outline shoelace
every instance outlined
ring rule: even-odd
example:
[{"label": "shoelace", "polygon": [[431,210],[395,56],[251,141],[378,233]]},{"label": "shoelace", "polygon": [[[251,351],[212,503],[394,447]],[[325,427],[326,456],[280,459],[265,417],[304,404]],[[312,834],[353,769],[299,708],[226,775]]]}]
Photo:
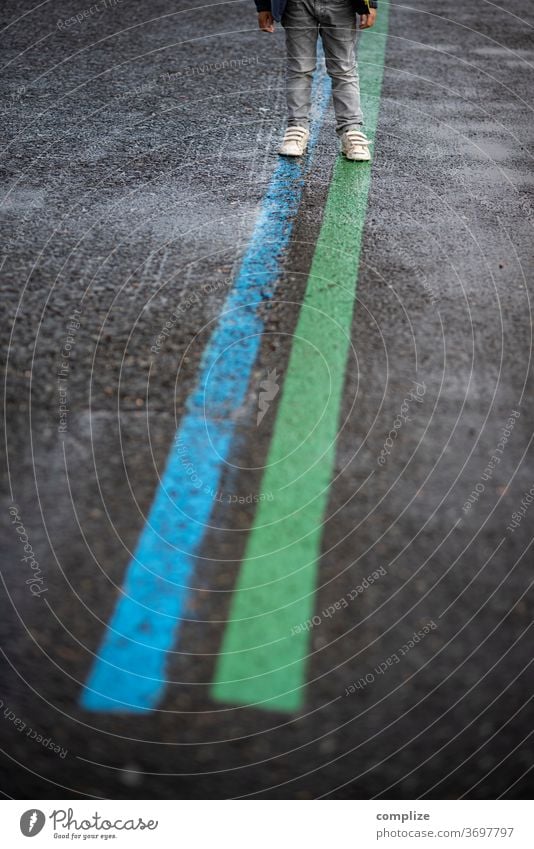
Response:
[{"label": "shoelace", "polygon": [[306,133],[305,130],[297,127],[289,127],[286,131],[284,138],[284,142],[291,141],[302,141],[305,137]]},{"label": "shoelace", "polygon": [[368,146],[373,143],[361,132],[354,130],[348,130],[346,134],[351,144],[351,145],[362,146]]}]

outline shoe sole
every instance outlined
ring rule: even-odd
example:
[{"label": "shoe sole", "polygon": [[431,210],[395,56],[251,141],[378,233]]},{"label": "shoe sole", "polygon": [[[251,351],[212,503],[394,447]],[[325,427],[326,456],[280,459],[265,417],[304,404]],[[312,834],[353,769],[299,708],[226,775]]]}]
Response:
[{"label": "shoe sole", "polygon": [[361,157],[349,156],[343,152],[343,156],[349,161],[362,162],[370,162],[372,157],[368,156],[367,157],[363,156]]},{"label": "shoe sole", "polygon": [[306,149],[301,153],[287,153],[280,151],[278,151],[278,155],[283,156],[289,158],[298,158],[306,153]]}]

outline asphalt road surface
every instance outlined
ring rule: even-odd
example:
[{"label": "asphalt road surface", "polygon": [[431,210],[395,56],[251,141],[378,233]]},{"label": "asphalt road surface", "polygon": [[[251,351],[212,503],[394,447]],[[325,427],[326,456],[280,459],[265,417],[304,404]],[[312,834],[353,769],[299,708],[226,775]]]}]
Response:
[{"label": "asphalt road surface", "polygon": [[425,0],[381,5],[378,28],[359,37],[360,65],[369,133],[375,137],[373,166],[340,162],[322,66],[315,77],[313,146],[303,163],[279,164],[276,148],[284,123],[284,33],[260,34],[251,0],[216,3],[54,0],[36,5],[8,0],[2,4],[1,268],[8,470],[3,483],[1,736],[3,795],[16,798],[521,798],[532,794],[532,525],[534,513],[531,274],[534,215],[532,159],[533,9],[528,0],[517,0],[509,11],[484,0],[463,4]]}]

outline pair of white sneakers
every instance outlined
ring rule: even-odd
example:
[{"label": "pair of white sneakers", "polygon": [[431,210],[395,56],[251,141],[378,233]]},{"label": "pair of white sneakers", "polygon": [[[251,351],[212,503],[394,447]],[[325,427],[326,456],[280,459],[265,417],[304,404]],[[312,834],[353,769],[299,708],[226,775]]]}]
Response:
[{"label": "pair of white sneakers", "polygon": [[[369,149],[370,141],[363,132],[353,129],[348,129],[341,137],[341,148],[342,152],[347,159],[354,161],[370,161],[371,158]],[[308,144],[309,136],[309,132],[306,128],[298,126],[289,126],[286,131],[284,138],[280,146],[278,151],[280,155],[291,157],[297,157],[304,154]]]}]

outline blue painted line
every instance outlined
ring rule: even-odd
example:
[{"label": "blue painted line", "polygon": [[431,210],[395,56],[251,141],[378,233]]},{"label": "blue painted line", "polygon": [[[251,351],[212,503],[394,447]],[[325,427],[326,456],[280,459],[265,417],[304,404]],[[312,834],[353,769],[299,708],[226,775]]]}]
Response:
[{"label": "blue painted line", "polygon": [[219,486],[224,465],[229,458],[235,429],[235,414],[243,404],[264,328],[259,309],[262,303],[273,296],[279,278],[282,258],[289,242],[330,94],[330,85],[321,55],[314,81],[313,108],[308,153],[303,162],[280,159],[262,202],[257,222],[237,276],[216,327],[203,353],[196,388],[188,398],[186,409],[135,553],[127,568],[122,591],[81,697],[81,706],[89,710],[112,712],[146,712],[156,708],[164,692],[166,656],[176,643],[180,624],[189,596],[189,582]]}]

